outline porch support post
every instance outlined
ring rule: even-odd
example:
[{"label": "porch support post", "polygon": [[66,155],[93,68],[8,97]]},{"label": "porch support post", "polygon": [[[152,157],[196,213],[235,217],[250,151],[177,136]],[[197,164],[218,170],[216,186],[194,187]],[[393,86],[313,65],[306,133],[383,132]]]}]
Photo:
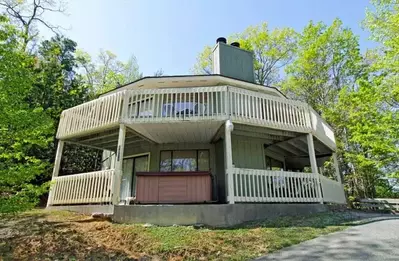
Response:
[{"label": "porch support post", "polygon": [[113,186],[113,196],[112,201],[114,205],[118,204],[120,199],[120,189],[121,183],[122,171],[124,152],[125,137],[126,131],[126,127],[124,124],[120,124],[118,142],[116,154],[115,165],[115,170]]},{"label": "porch support post", "polygon": [[234,128],[234,126],[230,119],[225,122],[225,143],[224,141],[225,149],[225,160],[226,168],[227,186],[228,196],[227,201],[228,199],[229,204],[234,204],[234,193],[233,168],[232,155],[231,134]]},{"label": "porch support post", "polygon": [[[54,178],[58,177],[60,168],[61,160],[62,155],[64,146],[64,141],[60,140],[58,142],[54,164],[52,175],[52,180],[53,182]],[[52,196],[51,185],[50,187],[48,199],[47,203],[47,207],[51,205],[52,203]]]},{"label": "porch support post", "polygon": [[341,175],[340,174],[338,161],[337,156],[337,155],[335,152],[332,154],[334,166],[337,180],[339,183],[340,184],[342,185]]},{"label": "porch support post", "polygon": [[321,191],[321,186],[320,177],[318,172],[317,163],[314,146],[313,136],[310,132],[307,136],[307,142],[308,146],[309,156],[311,167],[312,173],[316,174],[318,186],[317,187],[318,194],[320,199],[320,203],[323,204],[323,197]]}]

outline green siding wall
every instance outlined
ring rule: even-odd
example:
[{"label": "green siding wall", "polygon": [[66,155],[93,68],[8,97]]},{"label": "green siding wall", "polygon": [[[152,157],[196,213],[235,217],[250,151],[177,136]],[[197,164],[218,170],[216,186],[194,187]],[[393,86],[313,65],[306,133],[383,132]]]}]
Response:
[{"label": "green siding wall", "polygon": [[232,136],[233,163],[237,168],[265,169],[265,162],[264,143],[260,140],[255,138],[233,135]]},{"label": "green siding wall", "polygon": [[226,195],[226,191],[225,186],[226,182],[225,169],[225,163],[224,146],[224,142],[221,138],[219,141],[215,143],[215,157],[216,173],[215,178],[216,176],[216,187],[217,195],[219,202],[223,203],[227,201]]}]

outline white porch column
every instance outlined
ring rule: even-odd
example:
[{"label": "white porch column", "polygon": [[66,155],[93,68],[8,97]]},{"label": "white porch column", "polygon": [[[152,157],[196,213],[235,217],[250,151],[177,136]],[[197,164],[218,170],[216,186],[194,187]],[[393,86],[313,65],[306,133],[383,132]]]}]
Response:
[{"label": "white porch column", "polygon": [[[59,174],[59,172],[61,162],[62,152],[63,154],[64,141],[60,140],[59,139],[57,147],[55,160],[54,162],[54,166],[52,174],[52,182],[56,176],[57,178]],[[48,199],[47,203],[47,207],[51,205],[52,201],[52,194],[51,187],[50,187]]]},{"label": "white porch column", "polygon": [[112,201],[114,205],[118,204],[119,203],[120,193],[121,179],[122,175],[122,171],[124,152],[125,137],[126,131],[126,127],[124,124],[120,124],[118,142],[116,154],[115,165],[115,172],[113,186],[113,197]]},{"label": "white porch column", "polygon": [[342,185],[341,175],[340,174],[338,160],[337,158],[337,154],[335,152],[331,155],[333,156],[333,160],[336,176],[338,182]]},{"label": "white porch column", "polygon": [[321,205],[322,203],[323,205],[323,197],[321,191],[320,175],[318,172],[317,162],[315,153],[313,137],[312,133],[309,133],[307,136],[307,140],[308,146],[309,156],[311,167],[312,173],[315,173],[317,176],[317,182],[318,184],[317,189],[319,196]]},{"label": "white porch column", "polygon": [[230,204],[234,204],[234,187],[233,174],[232,170],[233,168],[232,155],[231,134],[234,128],[234,126],[230,119],[225,122],[225,143],[224,141],[225,149],[225,164],[226,168],[227,186],[228,197],[227,199],[229,203]]}]

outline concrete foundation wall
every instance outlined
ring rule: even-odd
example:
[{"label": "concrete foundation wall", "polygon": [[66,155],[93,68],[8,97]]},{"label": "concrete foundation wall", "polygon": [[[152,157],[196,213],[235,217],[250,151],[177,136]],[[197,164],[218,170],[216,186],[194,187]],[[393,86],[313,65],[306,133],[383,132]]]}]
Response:
[{"label": "concrete foundation wall", "polygon": [[328,206],[320,204],[229,204],[222,205],[143,205],[121,206],[115,206],[114,210],[113,221],[119,223],[147,223],[164,226],[176,225],[183,225],[202,224],[213,227],[228,227],[237,225],[251,221],[268,219],[272,220],[282,216],[290,216],[307,215],[327,211]]},{"label": "concrete foundation wall", "polygon": [[101,213],[112,214],[114,210],[114,206],[112,205],[77,205],[75,206],[50,206],[45,209],[48,210],[64,210],[69,211],[90,215],[94,213]]}]

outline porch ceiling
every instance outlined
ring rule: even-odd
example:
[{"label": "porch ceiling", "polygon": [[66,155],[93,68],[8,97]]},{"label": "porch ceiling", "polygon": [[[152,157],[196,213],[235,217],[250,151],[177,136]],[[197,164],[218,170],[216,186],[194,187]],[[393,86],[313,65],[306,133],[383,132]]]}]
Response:
[{"label": "porch ceiling", "polygon": [[234,124],[234,129],[232,133],[233,135],[247,137],[256,138],[261,140],[265,143],[263,144],[268,144],[268,145],[281,142],[290,139],[294,138],[302,134],[288,131],[285,131],[268,128],[241,124]]},{"label": "porch ceiling", "polygon": [[164,144],[169,143],[207,143],[211,142],[213,138],[216,134],[221,126],[223,125],[224,121],[204,121],[200,122],[183,122],[155,123],[139,123],[126,125],[130,128],[136,132],[140,135],[156,143]]},{"label": "porch ceiling", "polygon": [[[70,142],[93,148],[100,149],[104,149],[108,150],[115,151],[117,147],[119,131],[119,128],[116,128],[94,134],[88,135],[74,139],[69,141]],[[138,134],[128,128],[126,130],[125,142],[125,146],[144,141],[145,139]]]},{"label": "porch ceiling", "polygon": [[[305,158],[309,157],[309,153],[308,148],[307,139],[306,135],[301,134],[303,135],[288,139],[278,142],[276,142],[266,147],[265,149],[283,156],[287,158],[300,158],[305,157]],[[316,138],[314,136],[314,145],[316,156],[323,157],[327,155],[331,155],[332,152],[330,148],[329,148]]]}]

